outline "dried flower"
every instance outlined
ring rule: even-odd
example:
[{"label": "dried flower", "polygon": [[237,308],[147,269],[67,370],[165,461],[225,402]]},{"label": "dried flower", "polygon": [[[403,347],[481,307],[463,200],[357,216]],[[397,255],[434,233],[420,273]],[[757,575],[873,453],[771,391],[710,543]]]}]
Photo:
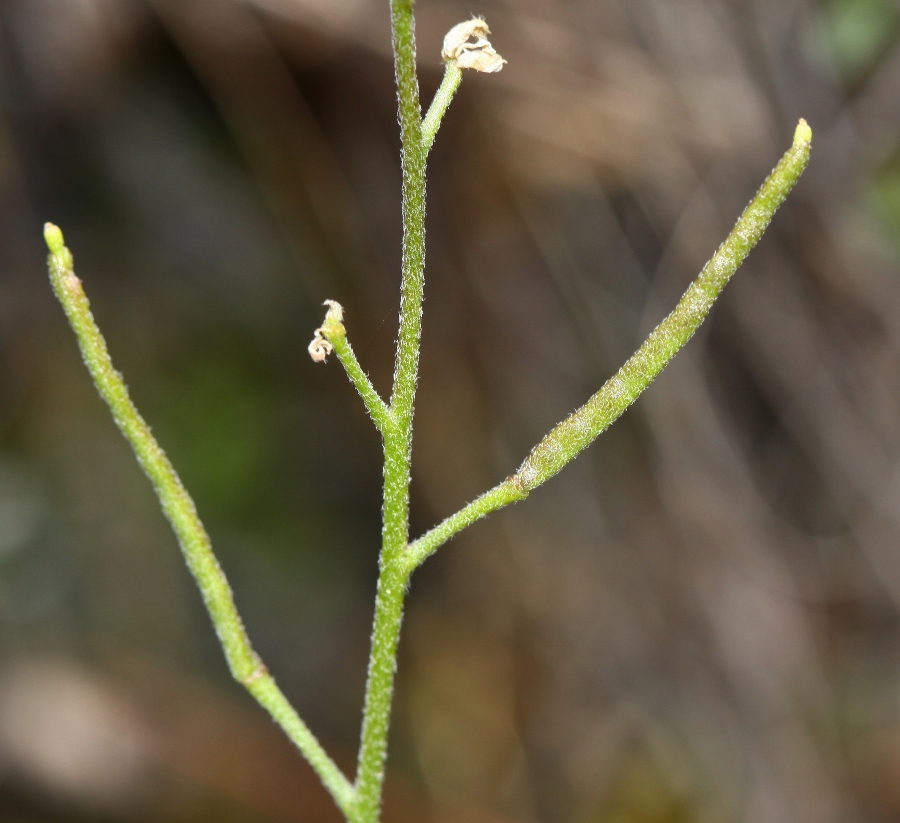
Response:
[{"label": "dried flower", "polygon": [[484,19],[474,16],[472,19],[456,25],[446,35],[443,43],[442,56],[445,62],[455,61],[460,68],[467,68],[483,72],[492,73],[500,71],[506,62],[494,49],[486,36],[490,31]]},{"label": "dried flower", "polygon": [[334,346],[325,336],[326,327],[333,329],[341,326],[343,318],[343,307],[337,301],[327,300],[323,304],[329,307],[323,325],[315,330],[313,339],[307,349],[314,363],[325,362],[327,358],[334,350]]}]

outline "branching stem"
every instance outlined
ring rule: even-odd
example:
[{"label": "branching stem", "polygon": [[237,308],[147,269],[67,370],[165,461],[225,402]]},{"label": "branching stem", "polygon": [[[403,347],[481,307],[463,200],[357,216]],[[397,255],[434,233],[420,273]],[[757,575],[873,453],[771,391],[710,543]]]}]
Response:
[{"label": "branching stem", "polygon": [[601,389],[535,446],[517,472],[412,543],[408,543],[412,432],[420,346],[424,287],[426,160],[438,129],[462,78],[457,58],[469,68],[489,72],[499,71],[504,62],[485,38],[488,25],[478,17],[457,26],[445,37],[446,72],[427,114],[422,118],[416,69],[413,0],[390,0],[402,150],[403,244],[400,318],[393,385],[389,404],[380,397],[362,369],[346,337],[340,305],[329,300],[329,312],[309,349],[316,361],[335,351],[384,440],[383,525],[375,613],[356,777],[351,785],[284,697],[251,646],[235,606],[230,587],[212,551],[210,541],[187,491],[130,399],[122,378],[113,366],[59,229],[49,223],[45,230],[52,284],[75,332],[85,362],[98,389],[154,487],[209,612],[234,677],[265,707],[310,763],[350,823],[379,823],[393,690],[404,602],[410,576],[436,549],[479,518],[522,499],[575,458],[637,399],[699,327],[726,284],[756,243],[809,162],[812,133],[803,120],[797,128],[792,146],[763,184],[726,239],[676,306],[621,369]]},{"label": "branching stem", "polygon": [[447,60],[444,77],[422,122],[421,135],[422,145],[426,154],[430,151],[439,127],[462,80],[462,72],[455,60]]}]

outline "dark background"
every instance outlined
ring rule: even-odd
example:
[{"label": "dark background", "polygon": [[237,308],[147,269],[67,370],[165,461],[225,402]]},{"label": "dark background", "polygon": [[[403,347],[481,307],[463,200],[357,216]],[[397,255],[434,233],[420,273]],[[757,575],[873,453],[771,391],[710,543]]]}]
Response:
[{"label": "dark background", "polygon": [[[415,575],[401,650],[385,823],[871,822],[900,819],[900,25],[897,0],[420,0],[417,6],[423,100],[439,83],[442,33],[474,12],[485,14],[507,66],[499,75],[467,75],[431,153],[425,329],[413,466],[413,533],[420,533],[514,470],[531,445],[601,385],[667,311],[718,244],[806,116],[814,131],[813,164],[699,334],[631,411],[566,471],[527,500],[460,535]],[[149,488],[91,386],[45,275],[42,222],[61,225],[118,367],[196,500],[231,582],[254,643],[301,714],[349,772],[355,757],[379,539],[380,442],[338,364],[312,365],[305,350],[329,297],[344,303],[350,338],[379,390],[389,390],[399,288],[399,148],[385,0],[4,0],[0,15],[0,820],[11,823],[246,823],[337,821],[328,797],[264,714],[231,682],[196,592]]]}]

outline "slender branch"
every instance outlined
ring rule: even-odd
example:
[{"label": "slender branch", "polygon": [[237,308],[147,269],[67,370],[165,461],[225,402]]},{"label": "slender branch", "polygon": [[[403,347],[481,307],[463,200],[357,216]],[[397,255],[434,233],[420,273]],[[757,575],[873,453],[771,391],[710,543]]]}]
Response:
[{"label": "slender branch", "polygon": [[404,566],[410,574],[441,546],[459,532],[490,513],[527,497],[530,492],[516,483],[515,478],[508,478],[507,480],[481,495],[455,514],[449,517],[421,537],[410,544],[404,555]]},{"label": "slender branch", "polygon": [[426,154],[430,151],[441,123],[462,80],[462,71],[455,60],[446,61],[444,77],[422,122],[421,128],[422,136],[422,145]]},{"label": "slender branch", "polygon": [[73,259],[59,228],[49,223],[45,226],[45,237],[50,253],[48,263],[52,286],[76,335],[83,359],[101,396],[108,406],[117,425],[130,444],[141,467],[153,485],[163,512],[174,530],[188,567],[198,586],[234,678],[245,687],[272,716],[308,761],[345,815],[353,814],[356,800],[354,788],[327,754],[279,689],[251,645],[235,605],[229,584],[212,550],[210,539],[199,517],[194,504],[172,465],[131,400],[122,376],[115,370],[104,339],[92,315],[87,297],[73,269]]},{"label": "slender branch", "polygon": [[393,422],[390,410],[382,399],[361,367],[347,338],[346,329],[343,323],[343,307],[335,301],[328,300],[324,302],[329,308],[323,325],[315,331],[315,336],[309,347],[309,352],[315,362],[322,362],[333,351],[337,356],[352,383],[362,398],[369,414],[379,431],[384,435]]},{"label": "slender branch", "polygon": [[242,683],[248,691],[272,717],[308,761],[346,819],[351,820],[355,814],[357,799],[355,788],[329,756],[276,684],[275,680],[263,669],[263,674],[254,680]]},{"label": "slender branch", "polygon": [[411,572],[441,545],[462,529],[489,513],[526,497],[528,493],[556,474],[607,429],[642,393],[693,335],[708,314],[714,302],[758,241],[806,167],[810,158],[812,131],[802,119],[795,132],[793,144],[767,178],[726,239],[682,297],[677,306],[648,337],[638,350],[590,400],[561,423],[537,444],[514,475],[441,523],[409,546],[403,561]]},{"label": "slender branch", "polygon": [[384,434],[392,422],[390,410],[373,386],[369,378],[362,369],[346,336],[346,335],[330,338],[334,346],[334,351],[350,379],[362,398],[369,414],[379,431]]}]

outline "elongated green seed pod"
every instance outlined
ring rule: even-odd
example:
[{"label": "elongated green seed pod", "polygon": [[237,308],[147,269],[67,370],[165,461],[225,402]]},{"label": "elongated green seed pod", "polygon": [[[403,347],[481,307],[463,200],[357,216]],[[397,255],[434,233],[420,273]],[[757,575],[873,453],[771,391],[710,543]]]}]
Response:
[{"label": "elongated green seed pod", "polygon": [[270,714],[306,758],[349,820],[356,804],[355,790],[284,696],[252,647],[235,604],[230,586],[213,552],[211,542],[193,502],[175,470],[131,399],[122,375],[115,369],[104,339],[95,321],[81,281],[75,274],[73,256],[66,246],[61,228],[48,222],[43,232],[50,253],[48,261],[51,284],[75,334],[84,362],[99,393],[111,411],[114,421],[131,446],[139,464],[153,485],[163,513],[175,532],[185,560],[198,586],[233,675]]},{"label": "elongated green seed pod", "polygon": [[775,214],[807,166],[811,150],[812,130],[802,119],[796,129],[793,144],[767,178],[726,239],[685,293],[674,310],[656,328],[637,351],[602,388],[536,445],[511,480],[518,487],[530,491],[556,474],[599,436],[634,402],[699,328],[720,293],[761,237]]}]

